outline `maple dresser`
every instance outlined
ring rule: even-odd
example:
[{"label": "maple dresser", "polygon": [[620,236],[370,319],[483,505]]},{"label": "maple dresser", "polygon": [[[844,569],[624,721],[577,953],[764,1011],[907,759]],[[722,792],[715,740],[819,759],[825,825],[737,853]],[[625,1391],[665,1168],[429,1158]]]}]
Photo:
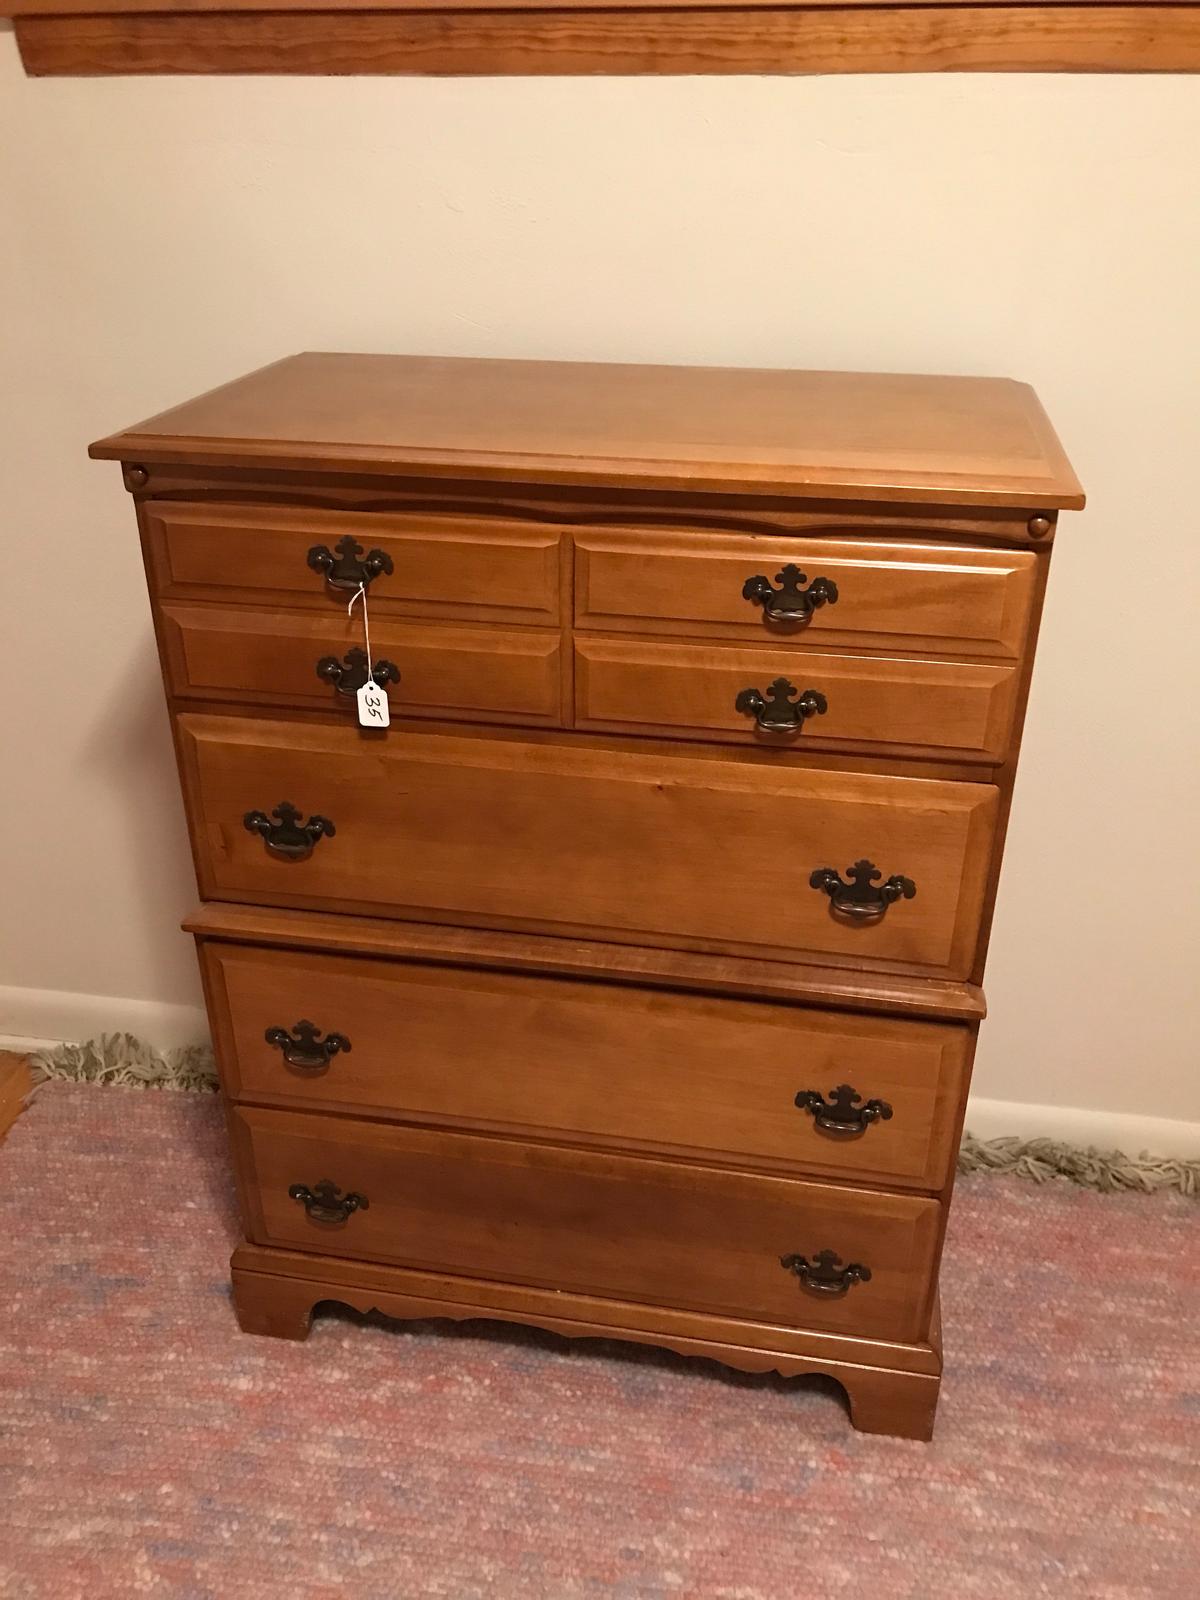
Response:
[{"label": "maple dresser", "polygon": [[323,1300],[402,1317],[487,1317],[657,1344],[747,1369],[836,1378],[858,1428],[929,1437],[941,1378],[938,1270],[982,998],[980,984],[1056,514],[1084,496],[1031,389],[1007,380],[310,354],[289,358],[93,446],[93,456],[119,460],[136,504],[202,904],[185,925],[197,939],[247,1236],[232,1260],[236,1309],[245,1330],[301,1339]]}]

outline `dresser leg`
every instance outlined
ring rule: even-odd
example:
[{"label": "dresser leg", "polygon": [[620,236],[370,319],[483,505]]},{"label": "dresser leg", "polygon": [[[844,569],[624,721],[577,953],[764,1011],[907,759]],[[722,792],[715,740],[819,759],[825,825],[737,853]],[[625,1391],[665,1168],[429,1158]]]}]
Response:
[{"label": "dresser leg", "polygon": [[307,1339],[311,1326],[314,1297],[314,1290],[303,1281],[241,1270],[235,1267],[232,1274],[234,1303],[240,1327],[246,1333],[300,1341]]},{"label": "dresser leg", "polygon": [[852,1369],[846,1368],[838,1372],[838,1379],[847,1393],[853,1426],[860,1431],[925,1441],[932,1438],[941,1380],[937,1376],[887,1371],[871,1368]]}]

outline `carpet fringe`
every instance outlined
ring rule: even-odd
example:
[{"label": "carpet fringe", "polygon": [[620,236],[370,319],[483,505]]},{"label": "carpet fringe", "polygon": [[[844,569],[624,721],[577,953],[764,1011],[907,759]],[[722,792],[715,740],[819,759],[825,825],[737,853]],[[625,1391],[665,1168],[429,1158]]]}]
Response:
[{"label": "carpet fringe", "polygon": [[212,1050],[208,1045],[192,1045],[160,1053],[130,1033],[112,1033],[78,1044],[66,1043],[33,1052],[29,1058],[35,1085],[52,1079],[189,1092],[216,1092],[218,1081]]},{"label": "carpet fringe", "polygon": [[[1172,1188],[1188,1198],[1200,1198],[1200,1161],[1157,1157],[1144,1152],[1135,1158],[1121,1151],[1079,1147],[1046,1138],[1025,1140],[1009,1135],[981,1141],[968,1132],[964,1136],[958,1162],[959,1173],[1006,1173],[1041,1184],[1058,1178],[1101,1192],[1154,1192]],[[193,1092],[215,1092],[218,1082],[212,1049],[200,1044],[160,1053],[130,1033],[104,1034],[81,1044],[64,1044],[34,1052],[29,1059],[35,1082],[61,1080]]]},{"label": "carpet fringe", "polygon": [[967,1132],[960,1148],[958,1170],[963,1173],[1007,1173],[1042,1183],[1058,1177],[1105,1193],[1138,1191],[1148,1193],[1171,1188],[1191,1199],[1200,1195],[1200,1160],[1158,1157],[1142,1152],[1136,1159],[1120,1151],[1084,1148],[1046,1138],[1023,1140],[1015,1136],[1002,1136],[982,1142]]}]

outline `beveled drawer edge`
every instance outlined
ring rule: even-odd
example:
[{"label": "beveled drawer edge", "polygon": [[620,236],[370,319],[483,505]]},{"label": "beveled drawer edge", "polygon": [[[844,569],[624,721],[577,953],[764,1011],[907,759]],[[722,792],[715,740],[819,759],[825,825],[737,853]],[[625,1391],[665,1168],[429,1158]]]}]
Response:
[{"label": "beveled drawer edge", "polygon": [[805,1005],[975,1024],[987,1014],[983,990],[971,983],[935,978],[916,978],[803,963],[790,963],[567,938],[309,911],[292,912],[226,902],[205,902],[181,923],[195,937],[302,950],[484,968],[677,989]]},{"label": "beveled drawer edge", "polygon": [[[284,1279],[313,1280],[367,1295],[396,1288],[429,1301],[428,1316],[500,1316],[549,1325],[541,1319],[550,1317],[560,1324],[577,1323],[580,1334],[618,1338],[652,1334],[654,1343],[670,1342],[672,1335],[690,1343],[699,1335],[745,1350],[749,1357],[757,1350],[772,1349],[782,1354],[817,1360],[874,1365],[898,1371],[936,1375],[942,1370],[936,1288],[928,1340],[911,1343],[827,1332],[591,1295],[581,1291],[552,1291],[496,1280],[461,1277],[415,1268],[360,1261],[329,1255],[310,1255],[280,1247],[244,1243],[237,1246],[230,1261],[234,1272],[252,1271]],[[565,1325],[553,1331],[570,1332]]]}]

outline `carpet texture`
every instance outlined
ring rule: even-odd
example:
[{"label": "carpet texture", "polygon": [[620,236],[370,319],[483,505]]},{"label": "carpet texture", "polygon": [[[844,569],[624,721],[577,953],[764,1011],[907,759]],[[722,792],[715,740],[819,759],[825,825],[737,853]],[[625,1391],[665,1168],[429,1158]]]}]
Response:
[{"label": "carpet texture", "polygon": [[0,1256],[6,1305],[0,1323],[0,1595],[18,1600],[167,1596],[190,1600],[472,1600],[696,1597],[705,1600],[959,1600],[1077,1596],[1092,1600],[1168,1600],[1196,1594],[1200,1546],[1200,1209],[1175,1194],[1101,1196],[1060,1182],[1039,1186],[997,1176],[962,1179],[949,1233],[943,1295],[949,1360],[935,1442],[929,1446],[853,1434],[834,1387],[744,1376],[633,1346],[578,1342],[486,1324],[391,1324],[324,1313],[303,1346],[240,1335],[228,1300],[227,1257],[237,1232],[219,1107],[210,1097],[49,1083],[0,1147]]}]

